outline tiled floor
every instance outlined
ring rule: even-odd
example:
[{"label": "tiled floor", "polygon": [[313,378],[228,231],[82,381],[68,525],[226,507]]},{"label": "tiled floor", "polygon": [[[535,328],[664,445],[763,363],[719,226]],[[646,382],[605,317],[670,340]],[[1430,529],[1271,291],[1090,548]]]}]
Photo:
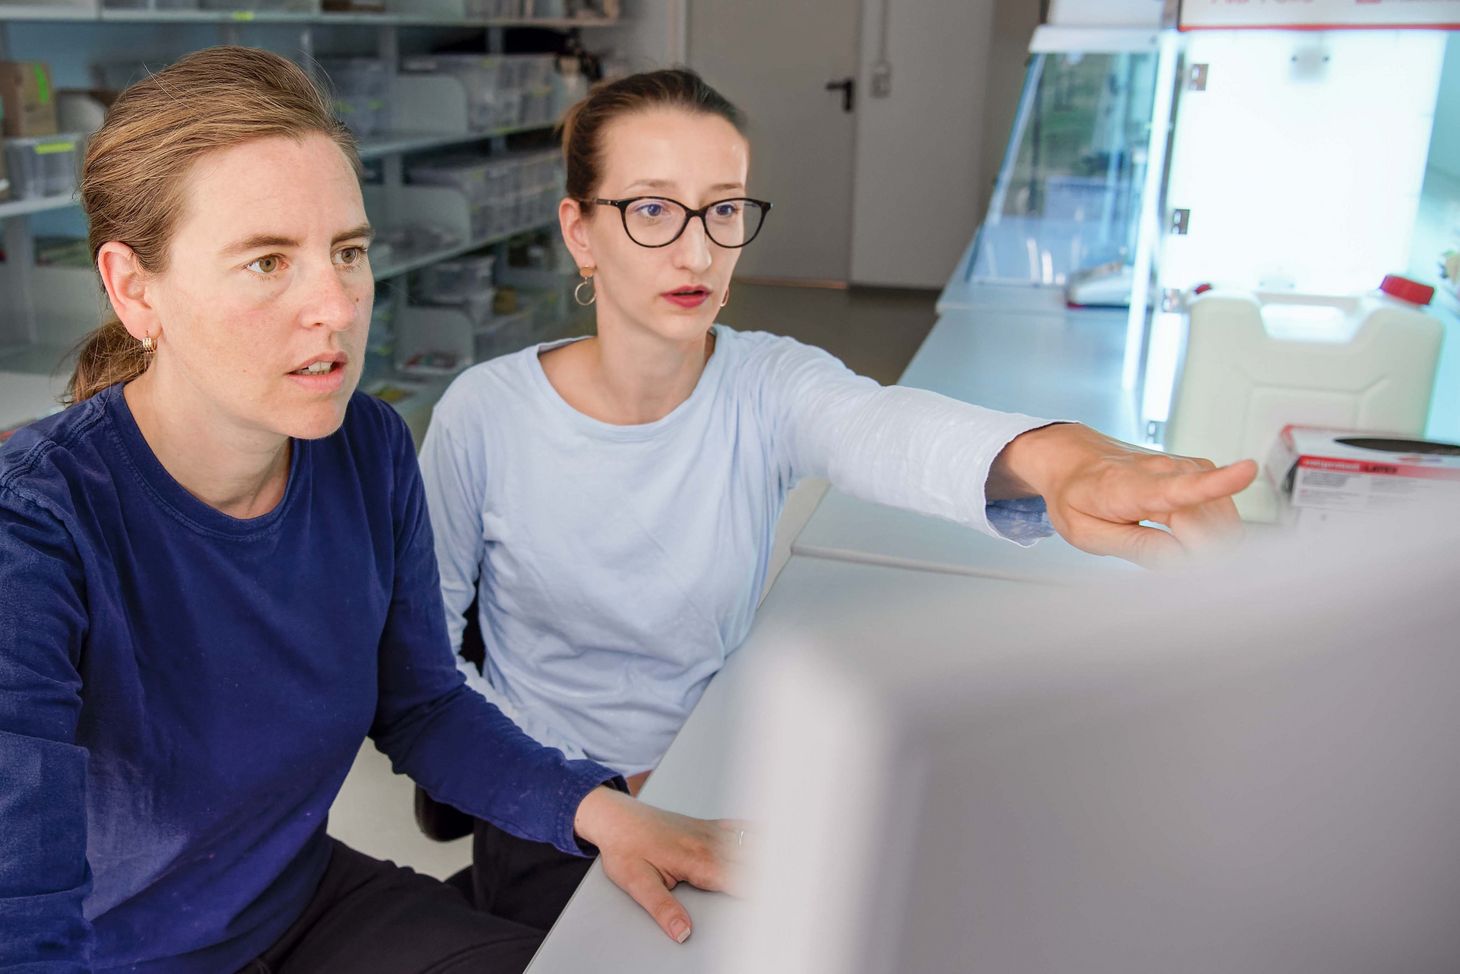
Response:
[{"label": "tiled floor", "polygon": [[[787,335],[831,351],[854,370],[886,384],[894,382],[933,325],[935,292],[876,289],[835,290],[736,284],[720,320],[741,330],[763,330]],[[412,813],[413,785],[407,778],[392,773],[387,759],[366,742],[331,812],[330,833],[363,852],[412,866],[423,872],[444,878],[470,862],[470,840],[441,844],[427,839],[417,830]],[[778,554],[782,561],[790,540],[811,512],[825,487],[811,482],[793,493],[779,529]]]}]

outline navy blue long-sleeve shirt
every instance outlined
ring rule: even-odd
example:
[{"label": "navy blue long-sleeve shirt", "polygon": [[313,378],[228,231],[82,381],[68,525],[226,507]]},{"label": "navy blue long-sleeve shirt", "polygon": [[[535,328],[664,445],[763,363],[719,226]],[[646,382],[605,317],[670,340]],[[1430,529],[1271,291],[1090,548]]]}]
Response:
[{"label": "navy blue long-sleeve shirt", "polygon": [[327,812],[365,735],[434,796],[524,836],[578,852],[571,822],[581,798],[614,773],[536,744],[464,683],[449,649],[430,528],[409,435],[393,410],[357,393],[338,432],[317,441],[294,441],[286,492],[273,512],[237,520],[191,497],[161,466],[137,428],[118,385],[76,406],[16,434],[0,454],[0,966],[34,964],[26,970],[232,971],[262,951],[301,913],[327,864]]}]

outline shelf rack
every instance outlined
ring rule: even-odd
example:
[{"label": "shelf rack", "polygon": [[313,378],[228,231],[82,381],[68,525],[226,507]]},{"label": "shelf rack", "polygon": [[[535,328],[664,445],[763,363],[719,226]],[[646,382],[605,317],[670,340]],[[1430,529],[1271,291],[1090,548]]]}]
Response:
[{"label": "shelf rack", "polygon": [[[10,57],[8,28],[20,24],[216,24],[220,43],[240,43],[252,26],[281,25],[299,27],[299,48],[308,64],[315,59],[314,29],[339,25],[375,29],[377,56],[398,68],[392,82],[399,91],[440,82],[399,74],[401,28],[469,28],[485,30],[485,55],[504,53],[506,30],[531,27],[567,31],[621,26],[619,17],[537,17],[475,18],[465,16],[463,0],[411,0],[410,12],[346,13],[323,11],[320,0],[298,0],[290,10],[209,10],[162,11],[107,8],[100,0],[56,0],[50,3],[0,1],[0,58]],[[36,267],[30,217],[77,207],[79,200],[74,193],[0,202],[0,237],[8,260],[0,266],[0,282],[6,291],[0,314],[0,374],[12,376],[0,430],[16,419],[13,398],[23,390],[49,389],[48,401],[35,403],[31,416],[44,415],[63,383],[64,359],[78,337],[97,322],[95,281],[89,271]],[[374,207],[387,215],[403,211],[399,203],[406,155],[485,143],[494,154],[505,150],[509,136],[552,129],[552,123],[516,126],[489,131],[472,131],[466,122],[464,100],[439,89],[392,98],[411,107],[394,119],[392,128],[360,141],[360,158],[380,162],[384,199]],[[374,273],[377,281],[390,280],[443,260],[494,246],[505,264],[505,242],[518,234],[551,226],[548,221],[485,237],[458,236],[462,243],[424,253],[396,255]],[[419,396],[411,404],[413,430],[429,412],[429,403]],[[425,129],[420,125],[422,102],[431,104],[434,124]],[[391,299],[405,304],[407,288],[397,287]]]}]

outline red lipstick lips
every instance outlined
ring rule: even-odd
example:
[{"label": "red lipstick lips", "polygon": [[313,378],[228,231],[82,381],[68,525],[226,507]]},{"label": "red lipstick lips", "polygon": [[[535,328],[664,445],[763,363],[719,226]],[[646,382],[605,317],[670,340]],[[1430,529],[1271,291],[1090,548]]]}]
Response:
[{"label": "red lipstick lips", "polygon": [[703,304],[709,295],[708,289],[702,286],[686,286],[669,292],[665,292],[661,296],[672,303],[680,307],[689,309],[696,308]]}]

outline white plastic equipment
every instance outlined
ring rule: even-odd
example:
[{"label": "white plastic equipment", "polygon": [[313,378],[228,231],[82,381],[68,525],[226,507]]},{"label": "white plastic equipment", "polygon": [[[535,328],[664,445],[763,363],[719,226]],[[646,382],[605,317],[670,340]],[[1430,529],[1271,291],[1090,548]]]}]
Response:
[{"label": "white plastic equipment", "polygon": [[[1441,324],[1415,303],[1380,292],[1349,298],[1211,290],[1189,302],[1186,348],[1166,429],[1165,446],[1172,453],[1209,458],[1220,465],[1245,458],[1264,461],[1283,427],[1292,424],[1423,436],[1443,332]],[[1266,477],[1236,497],[1239,512],[1248,520],[1275,521],[1278,501]],[[1386,285],[1401,293],[1408,282],[1386,279]]]}]

